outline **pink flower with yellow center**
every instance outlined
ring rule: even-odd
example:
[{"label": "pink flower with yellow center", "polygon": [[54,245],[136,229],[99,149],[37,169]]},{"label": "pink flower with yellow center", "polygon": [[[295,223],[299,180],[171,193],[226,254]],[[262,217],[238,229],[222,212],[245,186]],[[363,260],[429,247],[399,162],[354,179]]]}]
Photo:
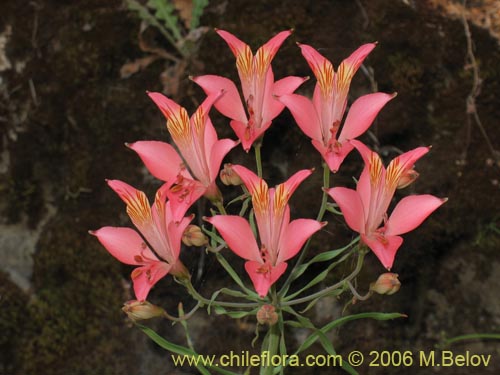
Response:
[{"label": "pink flower with yellow center", "polygon": [[387,212],[396,189],[401,186],[401,182],[406,181],[408,172],[413,170],[414,163],[429,151],[429,147],[420,147],[405,153],[392,160],[386,170],[379,156],[359,141],[353,140],[352,144],[361,154],[365,163],[365,167],[357,184],[356,190],[340,187],[329,189],[328,193],[339,206],[349,227],[360,234],[362,240],[376,255],[384,267],[390,270],[393,264],[395,256],[403,241],[400,235],[409,232],[417,227],[433,212],[448,200],[429,195],[411,195],[404,198],[397,204],[389,218]]},{"label": "pink flower with yellow center", "polygon": [[144,301],[152,287],[162,278],[169,273],[175,276],[183,278],[189,277],[188,271],[179,259],[182,234],[193,217],[186,217],[179,221],[174,219],[170,204],[166,199],[167,184],[163,185],[157,193],[154,204],[150,207],[146,194],[119,180],[109,180],[108,184],[120,197],[126,203],[128,215],[140,233],[130,228],[105,226],[89,233],[97,237],[103,246],[108,250],[110,254],[123,263],[138,266],[131,274],[136,298],[140,301]]},{"label": "pink flower with yellow center", "polygon": [[293,257],[299,252],[305,241],[326,224],[310,219],[297,219],[290,222],[290,209],[288,203],[289,199],[300,183],[312,173],[310,170],[303,170],[296,173],[285,182],[273,188],[268,188],[267,183],[245,167],[239,166],[232,166],[233,170],[240,176],[252,196],[253,207],[259,234],[260,246],[258,244],[248,221],[240,216],[224,215],[218,215],[205,219],[215,226],[231,250],[239,256],[247,260],[245,268],[258,294],[263,297],[268,293],[269,289],[285,271],[287,267],[286,261]]},{"label": "pink flower with yellow center", "polygon": [[166,181],[169,187],[166,192],[171,203],[174,216],[178,219],[182,218],[187,210],[199,197],[203,195],[212,200],[222,199],[215,182],[223,159],[230,150],[237,145],[237,142],[229,139],[218,139],[215,129],[208,115],[210,109],[214,102],[220,98],[220,93],[207,97],[190,119],[186,109],[159,93],[148,93],[150,97],[160,109],[167,120],[167,128],[182,157],[182,159],[173,147],[168,143],[156,141],[140,141],[127,145],[138,154],[148,169],[153,175],[161,180]]},{"label": "pink flower with yellow center", "polygon": [[307,61],[317,79],[312,101],[305,97],[295,94],[283,95],[278,98],[290,111],[301,130],[312,139],[313,146],[318,150],[332,172],[337,172],[344,159],[353,148],[348,140],[356,138],[367,130],[382,107],[395,96],[383,93],[375,93],[362,96],[353,103],[346,118],[343,126],[339,133],[340,126],[346,109],[349,88],[352,78],[368,54],[372,51],[376,44],[370,43],[360,47],[339,65],[337,72],[335,72],[332,63],[311,47],[303,44],[299,44],[303,55]]},{"label": "pink flower with yellow center", "polygon": [[216,30],[219,35],[226,41],[236,58],[236,64],[241,84],[243,96],[243,104],[236,86],[232,81],[226,78],[214,75],[206,75],[192,78],[194,82],[201,86],[208,96],[223,90],[227,93],[215,103],[215,107],[224,115],[233,120],[229,123],[240,140],[245,151],[249,150],[252,145],[270,127],[272,120],[283,110],[284,105],[275,99],[274,97],[293,93],[307,78],[289,76],[275,82],[271,64],[273,59],[284,40],[291,34],[291,30],[280,32],[257,50],[254,56],[249,46],[227,31]]}]

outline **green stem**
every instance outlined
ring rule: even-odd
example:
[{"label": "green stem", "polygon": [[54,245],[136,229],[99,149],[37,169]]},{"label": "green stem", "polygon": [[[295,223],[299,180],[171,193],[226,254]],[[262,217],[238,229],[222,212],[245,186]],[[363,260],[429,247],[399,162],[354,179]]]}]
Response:
[{"label": "green stem", "polygon": [[486,333],[488,334],[469,334],[465,335],[457,336],[453,338],[444,340],[445,341],[438,346],[442,348],[449,346],[449,345],[460,341],[471,340],[491,339],[496,340],[500,340],[500,334],[490,334]]},{"label": "green stem", "polygon": [[273,356],[277,355],[280,337],[280,334],[278,324],[274,324],[269,328],[267,345],[264,349],[269,354],[265,357],[269,359],[269,363],[263,363],[261,369],[261,374],[268,375],[273,375],[274,371],[274,367],[271,363]]},{"label": "green stem", "polygon": [[307,302],[311,301],[315,299],[324,297],[333,291],[340,288],[345,286],[347,282],[353,279],[358,275],[362,268],[364,257],[366,253],[365,249],[360,248],[359,253],[357,264],[353,272],[344,279],[322,290],[307,296],[293,300],[289,301],[282,302],[282,306],[290,306]]},{"label": "green stem", "polygon": [[262,168],[261,153],[261,149],[262,145],[260,141],[258,141],[254,146],[256,162],[257,172],[258,177],[261,178],[262,178]]},{"label": "green stem", "polygon": [[187,320],[200,308],[202,304],[199,300],[197,304],[189,313],[185,314],[179,315],[179,317],[176,317],[169,314],[168,312],[164,311],[164,317],[169,320],[176,322],[181,322]]},{"label": "green stem", "polygon": [[328,166],[324,161],[323,164],[323,193],[321,206],[316,221],[321,221],[322,220],[326,210],[327,206],[328,195],[326,191],[329,188],[330,184],[330,170]]},{"label": "green stem", "polygon": [[217,208],[220,213],[220,214],[225,215],[227,215],[227,213],[222,202],[223,201],[216,201],[215,204]]},{"label": "green stem", "polygon": [[213,304],[218,305],[222,307],[241,308],[257,308],[260,304],[256,302],[252,303],[240,303],[232,302],[212,301],[206,298],[199,294],[193,286],[190,280],[182,281],[181,282],[187,289],[189,294],[198,301],[205,305]]},{"label": "green stem", "polygon": [[[322,202],[316,220],[321,221],[325,213],[327,206],[328,195],[326,192],[330,185],[330,171],[327,164],[323,161],[323,191]],[[303,262],[306,256],[307,251],[311,241],[310,238],[306,243],[302,251],[300,252],[299,257],[292,270],[289,274],[279,293],[280,296],[282,297],[286,294],[291,283],[294,272]]]}]

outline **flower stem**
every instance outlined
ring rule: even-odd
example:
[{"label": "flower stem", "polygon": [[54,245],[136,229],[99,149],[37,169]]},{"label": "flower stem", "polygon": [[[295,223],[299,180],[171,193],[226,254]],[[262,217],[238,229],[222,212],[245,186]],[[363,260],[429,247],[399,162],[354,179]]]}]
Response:
[{"label": "flower stem", "polygon": [[269,328],[268,335],[267,345],[263,346],[262,352],[267,352],[267,356],[265,356],[268,360],[263,362],[261,369],[261,374],[266,375],[273,375],[274,371],[274,367],[271,362],[274,356],[277,355],[279,343],[280,335],[278,324],[274,324]]},{"label": "flower stem", "polygon": [[365,249],[360,247],[358,251],[359,253],[357,264],[355,268],[352,273],[342,280],[322,290],[307,296],[293,300],[289,301],[282,302],[282,306],[290,306],[307,302],[319,298],[321,298],[327,295],[331,292],[339,288],[344,287],[347,283],[358,275],[362,268],[364,257],[366,253]]},{"label": "flower stem", "polygon": [[262,178],[262,169],[261,152],[261,148],[262,146],[261,142],[257,142],[254,146],[256,162],[257,172],[258,177],[261,178]]},{"label": "flower stem", "polygon": [[[262,346],[262,353],[267,352],[267,361],[261,365],[261,369],[260,373],[264,375],[273,375],[274,371],[274,367],[271,362],[273,357],[278,354],[279,343],[282,332],[281,331],[281,324],[274,324],[270,326],[270,327]],[[271,297],[273,305],[279,308],[280,303],[279,298],[277,294],[275,285],[271,285]],[[281,320],[281,317],[278,319]]]},{"label": "flower stem", "polygon": [[225,215],[227,215],[227,213],[222,202],[223,201],[216,201],[215,204],[217,208],[220,213],[220,214]]},{"label": "flower stem", "polygon": [[327,206],[328,195],[326,191],[329,188],[330,184],[330,170],[328,166],[324,161],[323,163],[323,192],[322,201],[318,215],[316,221],[321,221],[322,220],[326,210]]},{"label": "flower stem", "polygon": [[[325,190],[329,188],[330,184],[330,171],[327,164],[323,161],[323,191],[322,202],[316,220],[321,221],[325,213],[327,206],[328,195]],[[279,293],[282,298],[286,293],[292,281],[292,277],[295,271],[303,262],[306,256],[307,250],[310,244],[311,240],[309,238],[300,254],[298,259],[289,275]]]},{"label": "flower stem", "polygon": [[211,300],[208,299],[199,294],[193,286],[190,280],[182,280],[181,282],[186,288],[191,296],[202,304],[207,305],[217,305],[222,307],[239,308],[255,308],[259,306],[259,303],[255,302],[251,303],[246,303],[226,302]]}]

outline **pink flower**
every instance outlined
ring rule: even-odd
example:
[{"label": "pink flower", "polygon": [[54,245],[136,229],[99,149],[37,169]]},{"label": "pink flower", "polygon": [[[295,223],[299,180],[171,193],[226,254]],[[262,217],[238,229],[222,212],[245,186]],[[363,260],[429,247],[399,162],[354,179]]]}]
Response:
[{"label": "pink flower", "polygon": [[395,191],[407,172],[412,170],[414,163],[429,151],[429,147],[420,147],[405,153],[392,160],[387,169],[385,169],[378,154],[370,150],[361,142],[353,140],[351,142],[361,154],[365,163],[365,167],[357,184],[356,190],[340,187],[329,189],[328,193],[336,202],[339,206],[349,227],[355,231],[360,233],[362,241],[374,252],[384,267],[390,270],[393,264],[396,253],[403,242],[401,235],[416,228],[435,210],[448,200],[428,195],[411,195],[404,198],[396,205],[389,219],[386,214]]},{"label": "pink flower", "polygon": [[136,298],[141,301],[145,300],[151,288],[162,278],[169,273],[178,277],[189,277],[188,271],[179,259],[182,234],[192,218],[184,218],[179,222],[174,220],[170,204],[166,202],[165,185],[157,192],[154,204],[150,206],[146,195],[142,192],[123,182],[116,180],[109,180],[108,184],[120,197],[127,204],[127,213],[141,234],[132,229],[123,227],[104,227],[89,233],[97,237],[100,242],[116,259],[126,264],[140,266],[133,270],[131,277],[133,282]]},{"label": "pink flower", "polygon": [[311,170],[303,170],[298,172],[285,182],[269,190],[267,183],[249,170],[241,166],[232,166],[233,170],[240,176],[252,196],[252,200],[260,241],[259,247],[248,221],[239,216],[221,215],[206,218],[207,221],[214,225],[226,242],[229,248],[239,256],[247,260],[245,268],[251,279],[258,294],[263,297],[268,293],[269,289],[285,271],[287,267],[286,261],[297,254],[307,239],[326,224],[310,219],[296,219],[290,223],[290,209],[288,203],[290,197],[301,182],[311,174]]},{"label": "pink flower", "polygon": [[375,93],[362,96],[353,103],[340,133],[338,134],[346,107],[349,88],[352,78],[365,58],[376,45],[373,43],[363,45],[342,62],[335,73],[331,63],[314,49],[307,45],[299,44],[301,50],[317,79],[312,101],[305,97],[295,94],[283,95],[278,98],[289,109],[298,125],[304,133],[312,139],[312,144],[320,153],[332,171],[337,172],[342,162],[353,147],[348,141],[357,137],[367,130],[382,107],[395,96],[383,93]]},{"label": "pink flower", "polygon": [[[221,30],[216,31],[227,43],[235,56],[243,94],[243,104],[236,86],[232,81],[226,78],[214,75],[206,75],[192,78],[194,82],[201,86],[208,96],[217,93],[221,90],[225,90],[225,95],[215,103],[215,107],[224,115],[231,119],[230,125],[242,143],[243,148],[248,151],[252,145],[269,127],[272,121],[283,109],[284,105],[273,97],[291,93],[304,82],[305,78],[290,76],[275,82],[271,64],[274,57],[284,40],[291,34],[291,30],[280,32],[265,44],[253,55],[249,46],[228,32]],[[245,105],[248,113],[245,113]]]},{"label": "pink flower", "polygon": [[148,93],[150,97],[160,109],[167,120],[167,128],[171,136],[182,156],[182,159],[170,144],[157,141],[139,141],[127,146],[136,151],[150,172],[156,177],[168,183],[169,188],[166,192],[177,220],[183,217],[188,208],[202,195],[212,200],[221,199],[220,193],[215,183],[223,159],[230,150],[237,145],[237,142],[229,139],[218,139],[215,129],[210,120],[208,113],[214,101],[219,98],[221,93],[207,97],[190,119],[185,109],[170,99],[159,93]]}]

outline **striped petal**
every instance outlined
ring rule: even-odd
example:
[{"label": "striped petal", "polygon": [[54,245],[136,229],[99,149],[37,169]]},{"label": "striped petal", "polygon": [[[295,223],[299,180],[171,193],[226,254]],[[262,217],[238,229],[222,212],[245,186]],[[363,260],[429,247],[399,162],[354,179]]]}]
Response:
[{"label": "striped petal", "polygon": [[158,261],[145,266],[139,267],[133,270],[131,276],[133,282],[134,292],[136,296],[137,300],[142,301],[146,300],[150,290],[154,285],[170,271],[172,265],[166,264],[168,263]]},{"label": "striped petal", "polygon": [[322,94],[325,97],[332,95],[334,80],[334,73],[333,66],[330,61],[321,55],[317,50],[312,47],[308,45],[303,44],[299,44],[302,54],[306,60],[314,74],[316,78]]}]

